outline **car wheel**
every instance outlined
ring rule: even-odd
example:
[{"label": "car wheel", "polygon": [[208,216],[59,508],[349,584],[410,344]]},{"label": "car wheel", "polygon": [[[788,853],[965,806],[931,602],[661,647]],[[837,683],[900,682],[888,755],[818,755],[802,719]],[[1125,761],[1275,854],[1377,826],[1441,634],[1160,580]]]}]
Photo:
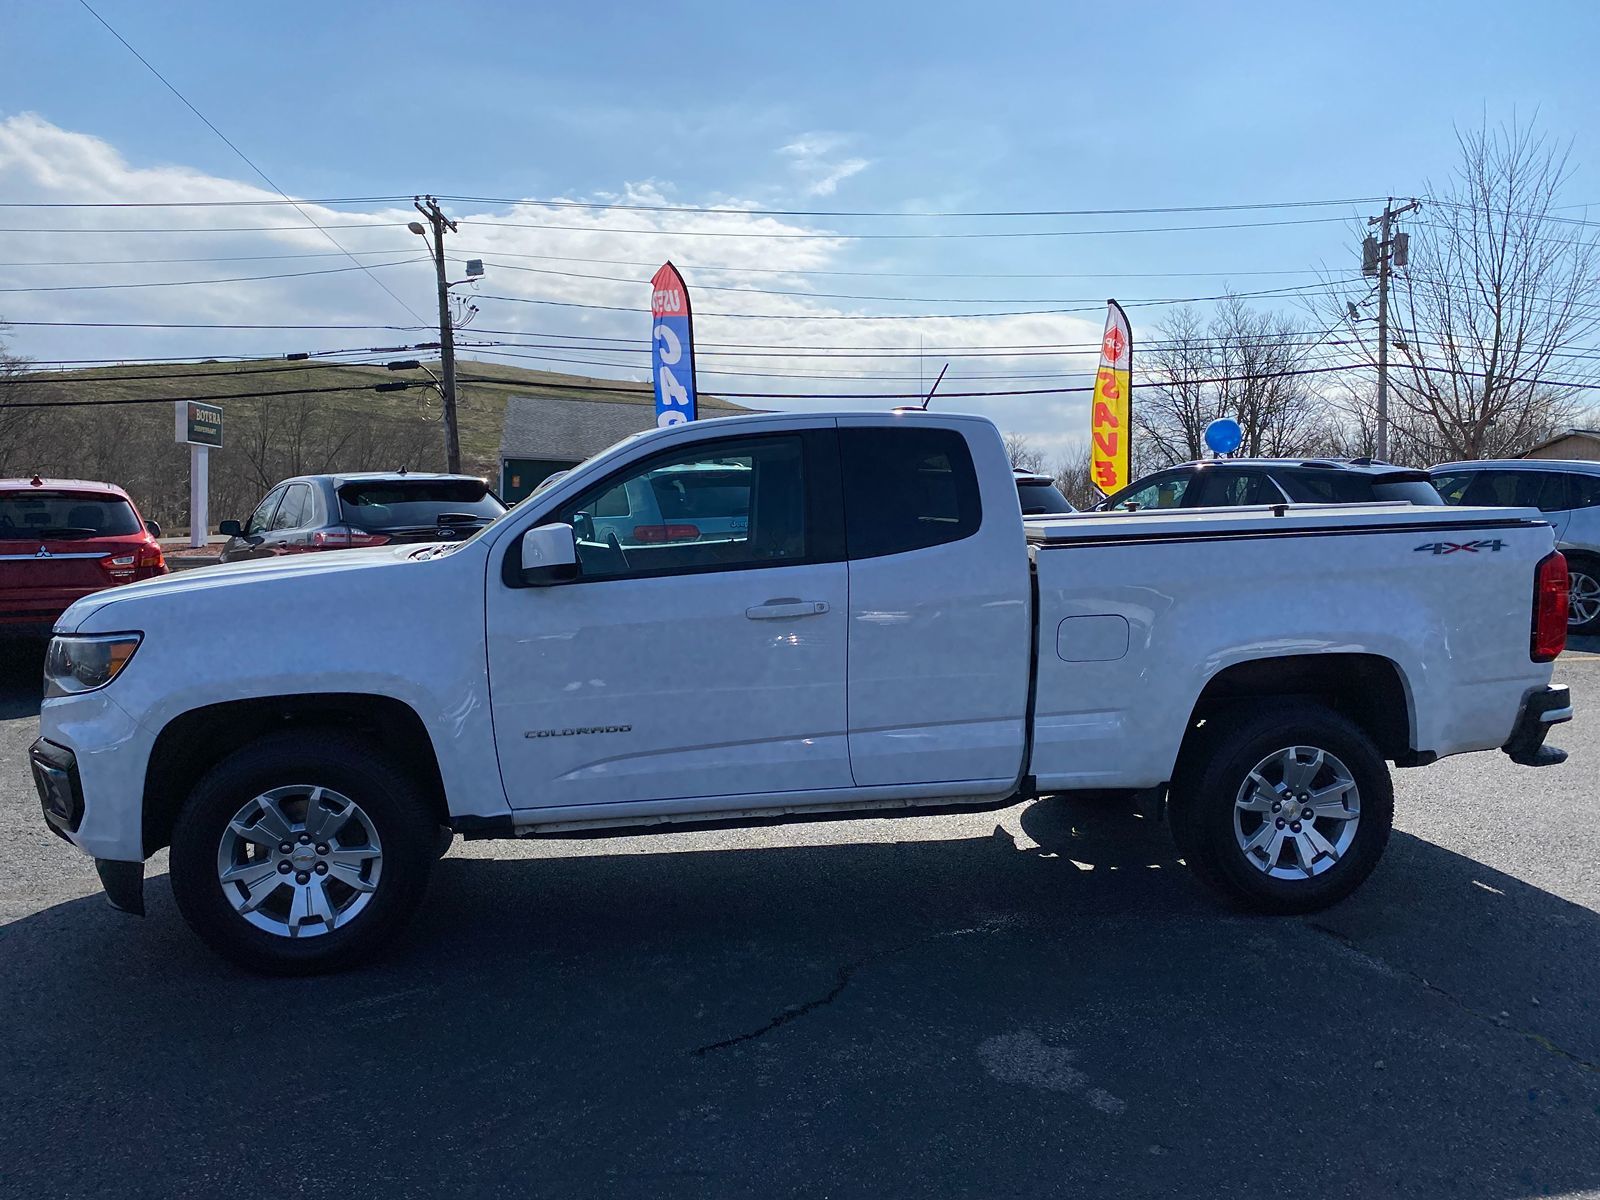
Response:
[{"label": "car wheel", "polygon": [[347,966],[374,953],[403,928],[422,900],[438,841],[438,821],[418,787],[366,740],[343,733],[311,730],[273,734],[249,744],[212,769],[192,791],[175,824],[171,847],[171,881],[178,907],[195,932],[217,953],[251,970],[277,974],[304,974]]},{"label": "car wheel", "polygon": [[1198,877],[1238,905],[1266,913],[1301,913],[1319,910],[1349,895],[1371,874],[1386,847],[1393,821],[1392,787],[1386,764],[1368,735],[1343,716],[1318,704],[1292,703],[1226,710],[1195,735],[1203,737],[1174,788],[1171,823],[1182,856]]},{"label": "car wheel", "polygon": [[1570,583],[1568,629],[1569,634],[1586,635],[1600,633],[1600,562],[1583,556],[1568,556],[1568,566]]}]

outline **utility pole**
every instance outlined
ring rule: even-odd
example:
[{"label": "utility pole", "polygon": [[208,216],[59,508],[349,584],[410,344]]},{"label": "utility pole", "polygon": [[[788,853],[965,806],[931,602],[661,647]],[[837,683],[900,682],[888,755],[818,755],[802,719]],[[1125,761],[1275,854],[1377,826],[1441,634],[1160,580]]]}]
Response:
[{"label": "utility pole", "polygon": [[1363,274],[1370,275],[1376,273],[1378,278],[1378,357],[1376,459],[1383,461],[1388,460],[1388,294],[1391,265],[1406,266],[1406,234],[1398,235],[1399,245],[1391,234],[1392,222],[1398,217],[1421,206],[1415,198],[1397,209],[1391,196],[1382,214],[1368,219],[1369,227],[1376,224],[1381,226],[1380,237],[1376,242],[1370,235],[1363,246]]},{"label": "utility pole", "polygon": [[[458,232],[456,223],[445,216],[435,198],[428,196],[414,199],[414,206],[427,220],[433,235],[430,251],[435,262],[438,296],[442,377],[441,393],[446,447],[447,470],[452,473],[460,473],[461,461],[457,414],[453,329],[443,240],[446,229],[453,233]],[[408,226],[413,232],[427,237],[423,225],[412,221]]]}]

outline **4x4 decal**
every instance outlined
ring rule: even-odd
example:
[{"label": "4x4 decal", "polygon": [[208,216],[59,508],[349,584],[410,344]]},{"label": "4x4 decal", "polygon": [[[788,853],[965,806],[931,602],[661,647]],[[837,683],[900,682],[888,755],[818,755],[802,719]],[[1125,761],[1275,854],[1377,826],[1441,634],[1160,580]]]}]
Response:
[{"label": "4x4 decal", "polygon": [[1497,552],[1504,548],[1505,543],[1500,539],[1486,539],[1460,543],[1450,542],[1430,542],[1414,548],[1416,552],[1431,552],[1434,556],[1462,552],[1477,553],[1481,551]]}]

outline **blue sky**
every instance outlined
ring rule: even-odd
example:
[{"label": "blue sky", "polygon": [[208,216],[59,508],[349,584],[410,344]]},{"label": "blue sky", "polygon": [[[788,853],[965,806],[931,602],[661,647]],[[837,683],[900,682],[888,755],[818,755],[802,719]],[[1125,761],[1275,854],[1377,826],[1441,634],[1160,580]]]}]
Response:
[{"label": "blue sky", "polygon": [[[283,187],[298,196],[441,194],[515,198],[651,196],[677,202],[896,212],[1223,204],[1417,193],[1452,167],[1453,127],[1537,112],[1549,133],[1576,139],[1569,203],[1600,202],[1599,87],[1593,69],[1600,5],[1400,4],[1387,11],[1307,4],[645,5],[182,4],[98,0],[101,13]],[[807,290],[957,298],[1159,297],[1292,284],[1311,277],[1249,274],[1348,267],[1355,252],[1344,220],[1251,229],[1029,239],[910,240],[812,245],[674,237],[666,221],[656,235],[582,234],[585,257],[793,268],[778,286]],[[258,186],[248,169],[75,3],[12,6],[0,104],[12,141],[0,144],[0,199],[122,199],[140,170],[144,197],[180,198],[198,177]],[[174,311],[302,311],[389,322],[404,314],[361,275],[248,286],[226,303],[197,289],[0,295],[0,317],[18,320],[92,312],[100,319],[176,319]],[[0,262],[249,254],[287,249],[285,238],[0,234]],[[44,358],[277,349],[269,338],[13,329],[13,349]],[[1225,215],[1007,220],[789,218],[790,231],[969,232],[1228,223]],[[799,320],[782,331],[765,321],[760,340],[793,341],[825,328],[835,341],[980,341],[983,321],[867,326]],[[814,266],[831,270],[1087,274],[1206,272],[1189,279],[953,280],[807,276]],[[595,297],[619,305],[628,287],[491,270],[490,292]],[[179,267],[49,269],[53,283],[236,274],[242,269]],[[630,317],[541,310],[539,330],[632,335]],[[579,254],[560,234],[500,231],[498,249]],[[534,329],[522,306],[485,302],[480,324]],[[427,272],[401,266],[392,278],[425,313]],[[1243,213],[1243,221],[1350,217],[1351,209]],[[907,304],[836,301],[804,312],[906,312]],[[0,268],[0,286],[39,285],[45,270]],[[1048,333],[1048,321],[1006,321],[1011,341]],[[362,244],[410,252],[403,230]],[[1049,431],[1071,405],[1039,407],[1040,423]],[[462,215],[505,215],[504,205],[457,205]],[[48,223],[24,209],[7,226]],[[125,217],[85,215],[104,229]],[[1160,314],[1135,312],[1136,332]],[[1063,340],[1082,330],[1060,319]]]}]

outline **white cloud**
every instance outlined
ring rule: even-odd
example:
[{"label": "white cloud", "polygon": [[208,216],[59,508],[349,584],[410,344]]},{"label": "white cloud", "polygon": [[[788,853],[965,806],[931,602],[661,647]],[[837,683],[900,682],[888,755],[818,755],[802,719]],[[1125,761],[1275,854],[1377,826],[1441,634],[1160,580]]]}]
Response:
[{"label": "white cloud", "polygon": [[[524,346],[463,346],[462,354],[599,377],[648,378],[647,318],[645,308],[649,276],[668,257],[683,269],[695,300],[700,386],[707,393],[916,393],[951,358],[941,393],[1086,386],[1092,370],[1091,355],[1042,353],[1031,348],[1098,342],[1099,314],[937,318],[839,319],[883,312],[969,310],[974,304],[924,305],[813,297],[808,292],[876,293],[928,286],[811,274],[866,267],[860,245],[820,224],[742,212],[755,202],[726,202],[737,215],[568,208],[530,201],[513,205],[450,205],[461,231],[446,244],[453,260],[484,258],[488,275],[478,287],[480,313],[461,342],[526,342]],[[284,279],[87,291],[0,291],[0,322],[13,350],[40,360],[257,355],[433,340],[434,280],[420,241],[404,228],[416,213],[399,202],[388,206],[303,206],[420,316],[420,321],[358,270],[290,205],[194,208],[0,210],[7,226],[76,230],[71,233],[0,233],[0,290],[326,272]],[[273,201],[279,197],[253,184],[176,165],[135,166],[109,143],[26,114],[0,121],[0,194],[13,201]],[[1081,436],[1087,407],[1082,393],[946,400],[947,408],[980,412],[1054,450]],[[848,143],[841,135],[809,133],[792,141],[784,156],[809,167],[812,188],[861,170],[833,157]],[[170,330],[25,326],[25,321],[352,325],[350,329]],[[620,185],[612,195],[570,197],[636,204],[687,203],[655,181]],[[852,407],[850,400],[759,398],[743,401],[754,407]],[[882,409],[902,401],[870,398],[857,404]],[[987,354],[954,358],[952,348]]]},{"label": "white cloud", "polygon": [[841,182],[861,172],[871,165],[870,160],[855,156],[839,158],[835,154],[848,145],[851,139],[842,134],[818,131],[801,134],[778,151],[789,158],[791,170],[800,180],[807,195],[818,196],[833,195]]}]

